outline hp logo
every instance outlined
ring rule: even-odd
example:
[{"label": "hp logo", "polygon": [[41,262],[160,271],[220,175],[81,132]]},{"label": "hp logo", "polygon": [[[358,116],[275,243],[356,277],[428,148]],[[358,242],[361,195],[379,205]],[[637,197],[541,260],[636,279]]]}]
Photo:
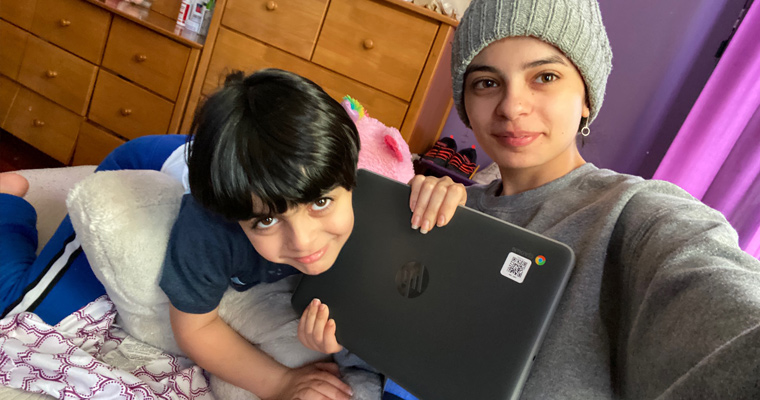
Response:
[{"label": "hp logo", "polygon": [[428,271],[422,263],[415,261],[410,261],[399,268],[396,273],[395,278],[396,287],[399,293],[406,298],[415,298],[419,296],[427,289],[429,278]]}]

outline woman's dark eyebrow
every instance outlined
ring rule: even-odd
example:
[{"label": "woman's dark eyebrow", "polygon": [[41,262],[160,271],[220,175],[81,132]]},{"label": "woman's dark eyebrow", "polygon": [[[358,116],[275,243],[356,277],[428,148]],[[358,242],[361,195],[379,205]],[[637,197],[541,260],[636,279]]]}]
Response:
[{"label": "woman's dark eyebrow", "polygon": [[[538,67],[543,65],[554,64],[561,64],[568,67],[568,64],[562,56],[556,54],[549,57],[523,64],[522,69],[525,70]],[[466,81],[469,74],[473,72],[487,72],[497,74],[500,72],[495,68],[491,66],[471,63],[466,69],[463,77],[463,81]]]},{"label": "woman's dark eyebrow", "polygon": [[491,66],[487,65],[483,65],[471,63],[466,69],[463,76],[463,82],[466,82],[469,74],[473,72],[487,72],[496,74],[500,74],[498,70]]},{"label": "woman's dark eyebrow", "polygon": [[467,74],[473,72],[478,72],[483,71],[487,72],[498,73],[497,69],[491,66],[487,65],[483,65],[471,63],[467,68],[466,67],[465,74]]},{"label": "woman's dark eyebrow", "polygon": [[553,56],[543,59],[538,60],[524,64],[522,68],[525,70],[549,64],[554,64],[558,63],[563,65],[568,66],[568,65],[564,58],[558,55],[553,55]]}]

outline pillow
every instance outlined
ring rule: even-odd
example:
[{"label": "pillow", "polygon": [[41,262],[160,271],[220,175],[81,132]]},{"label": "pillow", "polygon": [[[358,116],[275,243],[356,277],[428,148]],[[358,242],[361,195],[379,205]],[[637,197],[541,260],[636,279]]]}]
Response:
[{"label": "pillow", "polygon": [[[146,170],[99,171],[78,183],[68,195],[67,204],[72,224],[83,249],[97,278],[102,282],[108,295],[118,311],[117,322],[131,336],[170,353],[183,355],[174,339],[169,320],[169,300],[158,285],[170,231],[178,213],[184,189],[180,182],[162,172]],[[226,292],[219,307],[219,316],[241,335],[280,362],[290,367],[295,367],[326,357],[304,347],[297,339],[298,317],[290,306],[290,295],[299,276],[293,276],[275,283],[258,285],[242,293],[231,289]],[[355,399],[380,399],[380,380],[378,375],[356,370],[345,373],[346,381],[354,387]],[[228,384],[212,376],[210,386],[218,399],[256,399],[251,393]]]},{"label": "pillow", "polygon": [[178,213],[184,190],[180,182],[158,171],[139,170],[97,172],[78,183],[70,192],[67,199],[67,205],[71,221],[78,238],[96,276],[104,286],[108,295],[118,311],[117,322],[132,336],[170,353],[182,355],[181,351],[174,340],[169,323],[169,300],[158,285],[162,265],[170,231]]}]

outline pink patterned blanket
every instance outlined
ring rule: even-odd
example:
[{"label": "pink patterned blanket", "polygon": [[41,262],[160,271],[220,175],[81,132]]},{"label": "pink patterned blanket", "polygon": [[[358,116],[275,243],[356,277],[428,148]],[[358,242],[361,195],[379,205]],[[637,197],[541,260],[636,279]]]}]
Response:
[{"label": "pink patterned blanket", "polygon": [[214,400],[202,369],[186,358],[169,355],[158,349],[133,339],[114,323],[116,309],[107,296],[102,296],[53,327],[44,323],[35,314],[23,313],[0,320],[0,384],[30,392],[47,394],[59,399],[131,399],[148,400],[157,399]]}]

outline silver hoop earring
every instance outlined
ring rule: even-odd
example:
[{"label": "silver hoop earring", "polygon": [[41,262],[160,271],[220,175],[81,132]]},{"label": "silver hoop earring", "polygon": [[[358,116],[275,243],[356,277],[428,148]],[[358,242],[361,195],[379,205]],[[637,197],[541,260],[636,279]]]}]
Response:
[{"label": "silver hoop earring", "polygon": [[584,137],[587,137],[590,133],[590,128],[588,127],[588,123],[587,121],[586,126],[583,127],[580,132]]}]

